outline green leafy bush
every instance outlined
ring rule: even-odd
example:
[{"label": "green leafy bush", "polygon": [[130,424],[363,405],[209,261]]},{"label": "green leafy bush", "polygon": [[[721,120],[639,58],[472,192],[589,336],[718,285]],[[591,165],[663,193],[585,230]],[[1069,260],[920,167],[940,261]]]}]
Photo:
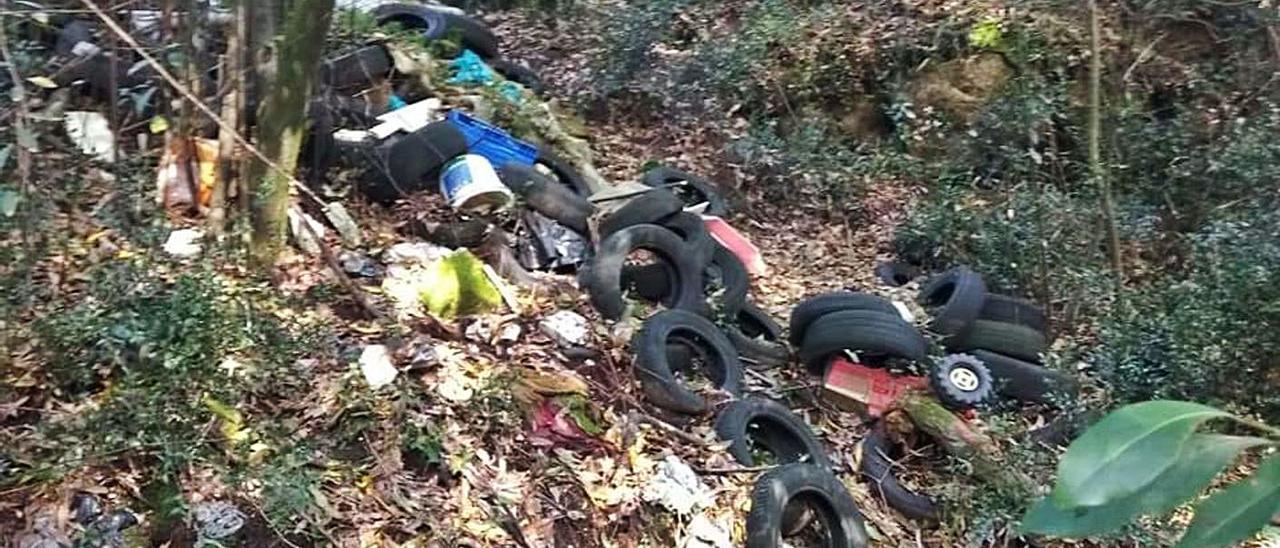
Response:
[{"label": "green leafy bush", "polygon": [[1280,215],[1273,204],[1260,203],[1233,216],[1215,222],[1195,235],[1192,269],[1184,279],[1168,278],[1129,295],[1128,306],[1106,317],[1099,326],[1098,345],[1091,359],[1098,373],[1122,402],[1157,398],[1202,400],[1212,404],[1273,417],[1280,416],[1280,380],[1275,375],[1275,360],[1280,351],[1280,284]]}]

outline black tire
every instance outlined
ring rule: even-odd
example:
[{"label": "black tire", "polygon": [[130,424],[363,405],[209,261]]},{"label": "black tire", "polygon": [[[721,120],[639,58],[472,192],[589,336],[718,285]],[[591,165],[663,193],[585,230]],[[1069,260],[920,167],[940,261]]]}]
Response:
[{"label": "black tire", "polygon": [[921,291],[921,300],[925,305],[934,309],[930,329],[938,334],[951,335],[965,331],[977,317],[986,295],[986,287],[981,277],[963,265],[952,269],[930,280]]},{"label": "black tire", "polygon": [[824,315],[816,320],[808,327],[804,340],[799,349],[799,357],[811,374],[823,375],[829,357],[845,350],[856,351],[864,362],[871,363],[893,358],[917,362],[924,360],[927,348],[926,340],[915,328],[896,315],[874,310],[845,310]]},{"label": "black tire", "polygon": [[515,163],[509,163],[501,167],[500,176],[502,182],[525,201],[529,207],[584,236],[589,236],[588,221],[595,211],[594,205],[570,189],[532,167]]},{"label": "black tire", "polygon": [[540,148],[535,164],[546,168],[563,184],[567,185],[579,195],[585,198],[591,196],[591,190],[580,172],[567,161],[546,148]]},{"label": "black tire", "polygon": [[681,211],[663,220],[660,224],[678,234],[686,243],[689,251],[694,257],[696,263],[706,265],[711,263],[717,244],[710,234],[705,223],[699,215],[693,213]]},{"label": "black tire", "polygon": [[872,493],[883,500],[887,505],[910,519],[916,520],[935,521],[939,518],[938,508],[932,499],[914,492],[902,486],[894,475],[889,457],[891,448],[882,424],[877,424],[861,442],[861,451],[860,469],[861,474],[870,484]]},{"label": "black tire", "polygon": [[740,259],[727,248],[714,242],[711,259],[704,272],[704,290],[707,296],[706,302],[709,306],[705,310],[712,314],[720,314],[727,318],[734,318],[745,304],[750,287],[750,279],[749,274]]},{"label": "black tire", "polygon": [[662,303],[669,308],[674,306],[673,295],[670,291],[670,282],[672,266],[664,261],[652,264],[638,265],[624,265],[622,272],[623,286],[630,292],[647,301]]},{"label": "black tire", "polygon": [[537,73],[530,68],[518,63],[502,59],[496,58],[488,61],[489,66],[508,80],[514,82],[523,86],[530,91],[537,95],[543,95],[545,87]]},{"label": "black tire", "polygon": [[865,548],[869,542],[863,519],[847,489],[833,473],[820,467],[801,463],[793,463],[774,468],[758,477],[752,493],[752,506],[746,520],[747,537],[746,548],[775,548],[782,546],[785,523],[784,514],[789,514],[788,505],[791,501],[802,498],[810,503],[813,517],[823,524],[828,533],[826,546],[842,548]]},{"label": "black tire", "polygon": [[789,340],[793,346],[799,346],[804,339],[805,331],[813,321],[829,313],[847,310],[878,310],[889,314],[898,315],[897,310],[892,303],[880,297],[868,294],[844,291],[822,294],[804,300],[792,310],[789,325]]},{"label": "black tire", "polygon": [[437,40],[447,38],[456,33],[463,46],[470,49],[483,58],[498,57],[498,38],[483,22],[455,11],[427,5],[400,3],[379,6],[373,10],[372,14],[379,26],[398,22],[403,28],[418,30],[429,40]]},{"label": "black tire", "polygon": [[877,278],[887,285],[894,287],[900,287],[905,285],[913,280],[920,275],[919,268],[903,263],[894,261],[880,263],[875,269],[875,274]]},{"label": "black tire", "polygon": [[321,64],[321,78],[325,85],[338,90],[343,90],[358,87],[362,90],[389,76],[393,67],[391,56],[383,45],[370,45],[344,54],[328,58]]},{"label": "black tire", "polygon": [[1047,350],[1047,341],[1045,335],[1041,332],[1026,326],[987,320],[975,320],[967,331],[944,341],[948,349],[955,351],[965,351],[977,349],[986,350],[1036,363],[1041,363],[1040,354]]},{"label": "black tire", "polygon": [[706,201],[707,205],[705,214],[721,217],[727,215],[729,209],[727,202],[717,186],[704,179],[683,171],[666,166],[659,166],[646,171],[643,175],[641,180],[642,184],[652,187],[660,187],[674,183],[685,182],[684,187],[673,187],[669,189],[682,198],[687,206],[692,206]]},{"label": "black tire", "polygon": [[657,406],[673,411],[689,414],[700,414],[707,410],[707,401],[683,384],[675,375],[673,366],[668,360],[670,341],[674,339],[696,344],[707,359],[706,369],[702,372],[720,389],[736,396],[741,394],[742,370],[736,352],[726,337],[707,319],[694,313],[682,310],[665,310],[647,319],[632,341],[632,350],[635,354],[635,370],[647,398]]},{"label": "black tire", "polygon": [[388,203],[409,193],[435,186],[428,181],[448,161],[467,152],[466,138],[455,126],[446,120],[432,123],[413,133],[389,138],[374,149],[375,161],[379,163],[378,175],[367,179],[361,188],[372,200]]},{"label": "black tire", "polygon": [[994,395],[994,383],[990,370],[978,358],[965,354],[954,354],[945,357],[934,365],[929,372],[929,383],[939,401],[945,406],[954,410],[970,409],[985,404]]},{"label": "black tire", "polygon": [[604,240],[586,268],[580,272],[580,281],[588,293],[593,306],[607,319],[616,320],[621,318],[627,309],[622,282],[622,269],[628,255],[635,250],[644,249],[652,252],[670,264],[676,276],[673,291],[676,296],[673,302],[675,308],[701,311],[705,306],[702,295],[701,272],[684,251],[684,243],[671,231],[656,225],[637,225],[621,230]]},{"label": "black tire", "polygon": [[721,412],[715,424],[715,429],[720,439],[731,443],[726,450],[743,466],[757,466],[752,453],[753,445],[772,453],[776,464],[802,462],[829,468],[830,462],[825,450],[808,425],[786,407],[770,400],[761,398],[749,398],[729,403]]},{"label": "black tire", "polygon": [[975,350],[968,353],[984,363],[991,372],[997,393],[1023,401],[1051,404],[1060,403],[1066,399],[1074,398],[1079,390],[1075,380],[1066,374],[1031,363],[985,350]]},{"label": "black tire", "polygon": [[1044,311],[1028,300],[1001,295],[987,294],[979,314],[979,319],[1022,325],[1036,330],[1042,333],[1048,333],[1048,322]]},{"label": "black tire", "polygon": [[792,353],[783,336],[781,326],[769,316],[767,312],[748,300],[739,311],[734,321],[725,326],[724,330],[727,336],[737,349],[742,360],[746,366],[773,367],[784,366],[790,362]]},{"label": "black tire", "polygon": [[603,240],[618,231],[638,224],[659,224],[664,219],[682,210],[684,205],[674,194],[660,190],[645,193],[633,199],[606,217],[598,226],[599,238]]}]

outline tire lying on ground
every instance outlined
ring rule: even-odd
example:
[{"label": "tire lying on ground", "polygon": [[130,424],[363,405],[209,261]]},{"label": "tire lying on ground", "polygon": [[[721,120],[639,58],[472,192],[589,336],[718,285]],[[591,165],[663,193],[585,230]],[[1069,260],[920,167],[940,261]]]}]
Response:
[{"label": "tire lying on ground", "polygon": [[956,410],[970,409],[986,403],[994,393],[994,382],[990,371],[983,362],[972,356],[964,354],[954,354],[945,357],[934,365],[929,372],[929,383],[939,401],[946,407]]},{"label": "tire lying on ground", "polygon": [[446,7],[404,3],[379,5],[372,13],[379,26],[397,23],[406,29],[419,31],[426,39],[435,40],[450,38],[456,36],[464,47],[470,49],[483,58],[498,57],[498,38],[483,22],[464,14],[461,10]]},{"label": "tire lying on ground", "polygon": [[603,239],[618,231],[634,225],[645,224],[659,224],[664,219],[682,210],[683,204],[674,194],[661,190],[654,190],[636,197],[603,219],[598,226],[599,238]]},{"label": "tire lying on ground", "polygon": [[791,350],[783,337],[782,328],[767,312],[749,301],[744,304],[735,317],[724,327],[725,333],[737,349],[745,365],[765,367],[777,367],[789,364],[791,357]]},{"label": "tire lying on ground", "polygon": [[1001,295],[987,294],[979,314],[978,319],[995,321],[1026,326],[1042,333],[1047,333],[1048,327],[1048,322],[1044,311],[1028,300]]},{"label": "tire lying on ground", "polygon": [[500,176],[501,181],[520,197],[534,210],[584,236],[588,235],[588,220],[596,209],[587,200],[533,167],[514,163],[509,163],[501,167]]},{"label": "tire lying on ground", "polygon": [[899,359],[916,362],[924,360],[928,343],[915,328],[897,316],[874,310],[845,310],[824,315],[813,322],[808,328],[798,353],[810,374],[823,375],[829,358],[845,350],[856,352],[865,363],[875,363],[890,359]]},{"label": "tire lying on ground", "polygon": [[789,503],[808,503],[814,523],[820,524],[827,532],[827,547],[862,548],[868,546],[868,538],[863,519],[847,489],[833,473],[820,467],[801,463],[793,463],[774,468],[758,477],[752,493],[752,505],[746,521],[748,548],[775,548],[782,546],[784,530],[789,528],[783,514],[797,514],[788,508]]},{"label": "tire lying on ground", "polygon": [[1003,395],[1023,401],[1052,404],[1077,396],[1078,388],[1076,381],[1068,375],[1042,366],[984,350],[974,350],[969,353],[986,365],[991,372],[997,392]]},{"label": "tire lying on ground", "polygon": [[367,196],[376,201],[386,203],[402,197],[406,194],[434,186],[429,183],[430,176],[452,159],[467,152],[466,137],[452,124],[446,121],[438,121],[430,124],[410,134],[391,137],[376,147],[373,151],[377,175],[369,178],[361,187]]},{"label": "tire lying on ground", "polygon": [[773,454],[773,464],[803,462],[829,468],[830,463],[824,448],[806,423],[784,406],[770,400],[761,398],[749,398],[729,403],[721,412],[714,427],[721,440],[732,442],[726,450],[743,466],[754,466],[758,464],[753,454],[753,446]]},{"label": "tire lying on ground", "polygon": [[920,293],[921,302],[932,309],[933,319],[929,326],[931,330],[940,334],[951,335],[964,332],[978,316],[986,296],[986,288],[982,278],[967,267],[961,266],[952,269],[930,280],[922,289]]},{"label": "tire lying on ground", "polygon": [[871,492],[883,500],[890,507],[911,519],[932,521],[937,519],[939,515],[937,505],[929,498],[916,493],[902,486],[894,475],[889,457],[891,448],[882,423],[877,425],[862,441],[860,447],[861,458],[859,463],[861,475],[870,483]]},{"label": "tire lying on ground", "polygon": [[986,350],[1028,361],[1037,363],[1041,361],[1039,356],[1047,349],[1047,341],[1043,333],[1026,326],[987,320],[975,320],[965,332],[944,341],[945,345],[953,351],[964,351],[976,349]]},{"label": "tire lying on ground", "polygon": [[711,235],[701,217],[693,213],[681,211],[661,221],[661,225],[673,231],[686,242],[688,250],[694,257],[695,262],[705,265],[710,263],[718,245]]},{"label": "tire lying on ground", "polygon": [[795,307],[792,311],[789,323],[789,340],[793,346],[799,346],[803,339],[807,328],[815,320],[829,313],[847,310],[875,310],[890,314],[899,315],[892,303],[880,297],[874,295],[844,291],[840,292],[827,293],[808,298]]},{"label": "tire lying on ground", "polygon": [[632,350],[635,355],[635,373],[648,399],[655,405],[673,411],[689,414],[700,414],[707,410],[706,400],[686,386],[676,375],[669,357],[669,344],[673,339],[695,346],[706,359],[703,372],[717,388],[736,396],[741,393],[742,369],[735,350],[718,328],[707,319],[692,312],[681,310],[665,310],[647,319],[632,341]]},{"label": "tire lying on ground", "polygon": [[707,205],[704,214],[723,217],[728,213],[728,203],[715,185],[704,179],[683,171],[667,166],[658,166],[647,171],[642,175],[641,184],[652,187],[662,187],[666,185],[683,183],[682,186],[670,187],[678,196],[682,196],[686,205],[690,207],[706,201]]},{"label": "tire lying on ground", "polygon": [[735,317],[744,305],[750,288],[750,279],[749,274],[740,259],[727,248],[714,242],[710,262],[704,270],[704,293],[706,297],[706,309],[712,314],[720,314],[726,317]]},{"label": "tire lying on ground", "polygon": [[390,54],[383,45],[370,45],[344,54],[331,57],[321,63],[321,80],[324,85],[341,90],[352,88],[366,89],[385,78],[391,73],[393,66]]},{"label": "tire lying on ground", "polygon": [[684,244],[674,233],[660,226],[643,224],[623,229],[605,239],[600,245],[595,256],[579,274],[580,282],[587,292],[594,307],[607,319],[616,320],[622,317],[627,307],[622,282],[622,270],[629,253],[638,250],[648,250],[673,267],[669,271],[675,275],[671,292],[675,295],[672,307],[690,310],[700,310],[704,307],[701,282],[701,271],[684,251]]}]

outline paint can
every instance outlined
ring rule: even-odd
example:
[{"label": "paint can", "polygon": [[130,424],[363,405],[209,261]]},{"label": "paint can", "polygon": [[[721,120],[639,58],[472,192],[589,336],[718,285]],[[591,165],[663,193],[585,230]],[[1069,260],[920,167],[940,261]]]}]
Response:
[{"label": "paint can", "polygon": [[461,212],[483,214],[499,212],[512,206],[515,199],[514,195],[506,185],[502,183],[491,163],[481,155],[467,154],[458,157],[446,164],[441,172],[440,181],[441,193],[454,209]]}]

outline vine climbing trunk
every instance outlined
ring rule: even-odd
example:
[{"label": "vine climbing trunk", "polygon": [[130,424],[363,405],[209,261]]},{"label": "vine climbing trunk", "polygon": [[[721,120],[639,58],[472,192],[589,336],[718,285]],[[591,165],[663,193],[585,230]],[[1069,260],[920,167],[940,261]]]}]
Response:
[{"label": "vine climbing trunk", "polygon": [[[257,266],[268,266],[274,263],[285,241],[290,182],[289,175],[295,170],[307,124],[306,113],[333,12],[334,0],[276,0],[255,5],[254,38],[259,65],[258,88],[261,101],[258,109],[255,137],[260,150],[285,172],[270,169],[266,163],[256,159],[250,166],[249,179],[254,188],[251,205],[252,227],[251,254]],[[284,23],[280,32],[259,32],[272,28],[277,17]],[[261,43],[262,39],[271,39],[270,43]]]},{"label": "vine climbing trunk", "polygon": [[1108,240],[1107,248],[1118,295],[1124,280],[1124,276],[1113,195],[1111,185],[1101,158],[1101,74],[1102,70],[1100,24],[1097,0],[1088,0],[1088,11],[1091,42],[1090,47],[1091,60],[1089,78],[1088,151],[1088,156],[1091,178],[1099,188],[1105,233]]}]

